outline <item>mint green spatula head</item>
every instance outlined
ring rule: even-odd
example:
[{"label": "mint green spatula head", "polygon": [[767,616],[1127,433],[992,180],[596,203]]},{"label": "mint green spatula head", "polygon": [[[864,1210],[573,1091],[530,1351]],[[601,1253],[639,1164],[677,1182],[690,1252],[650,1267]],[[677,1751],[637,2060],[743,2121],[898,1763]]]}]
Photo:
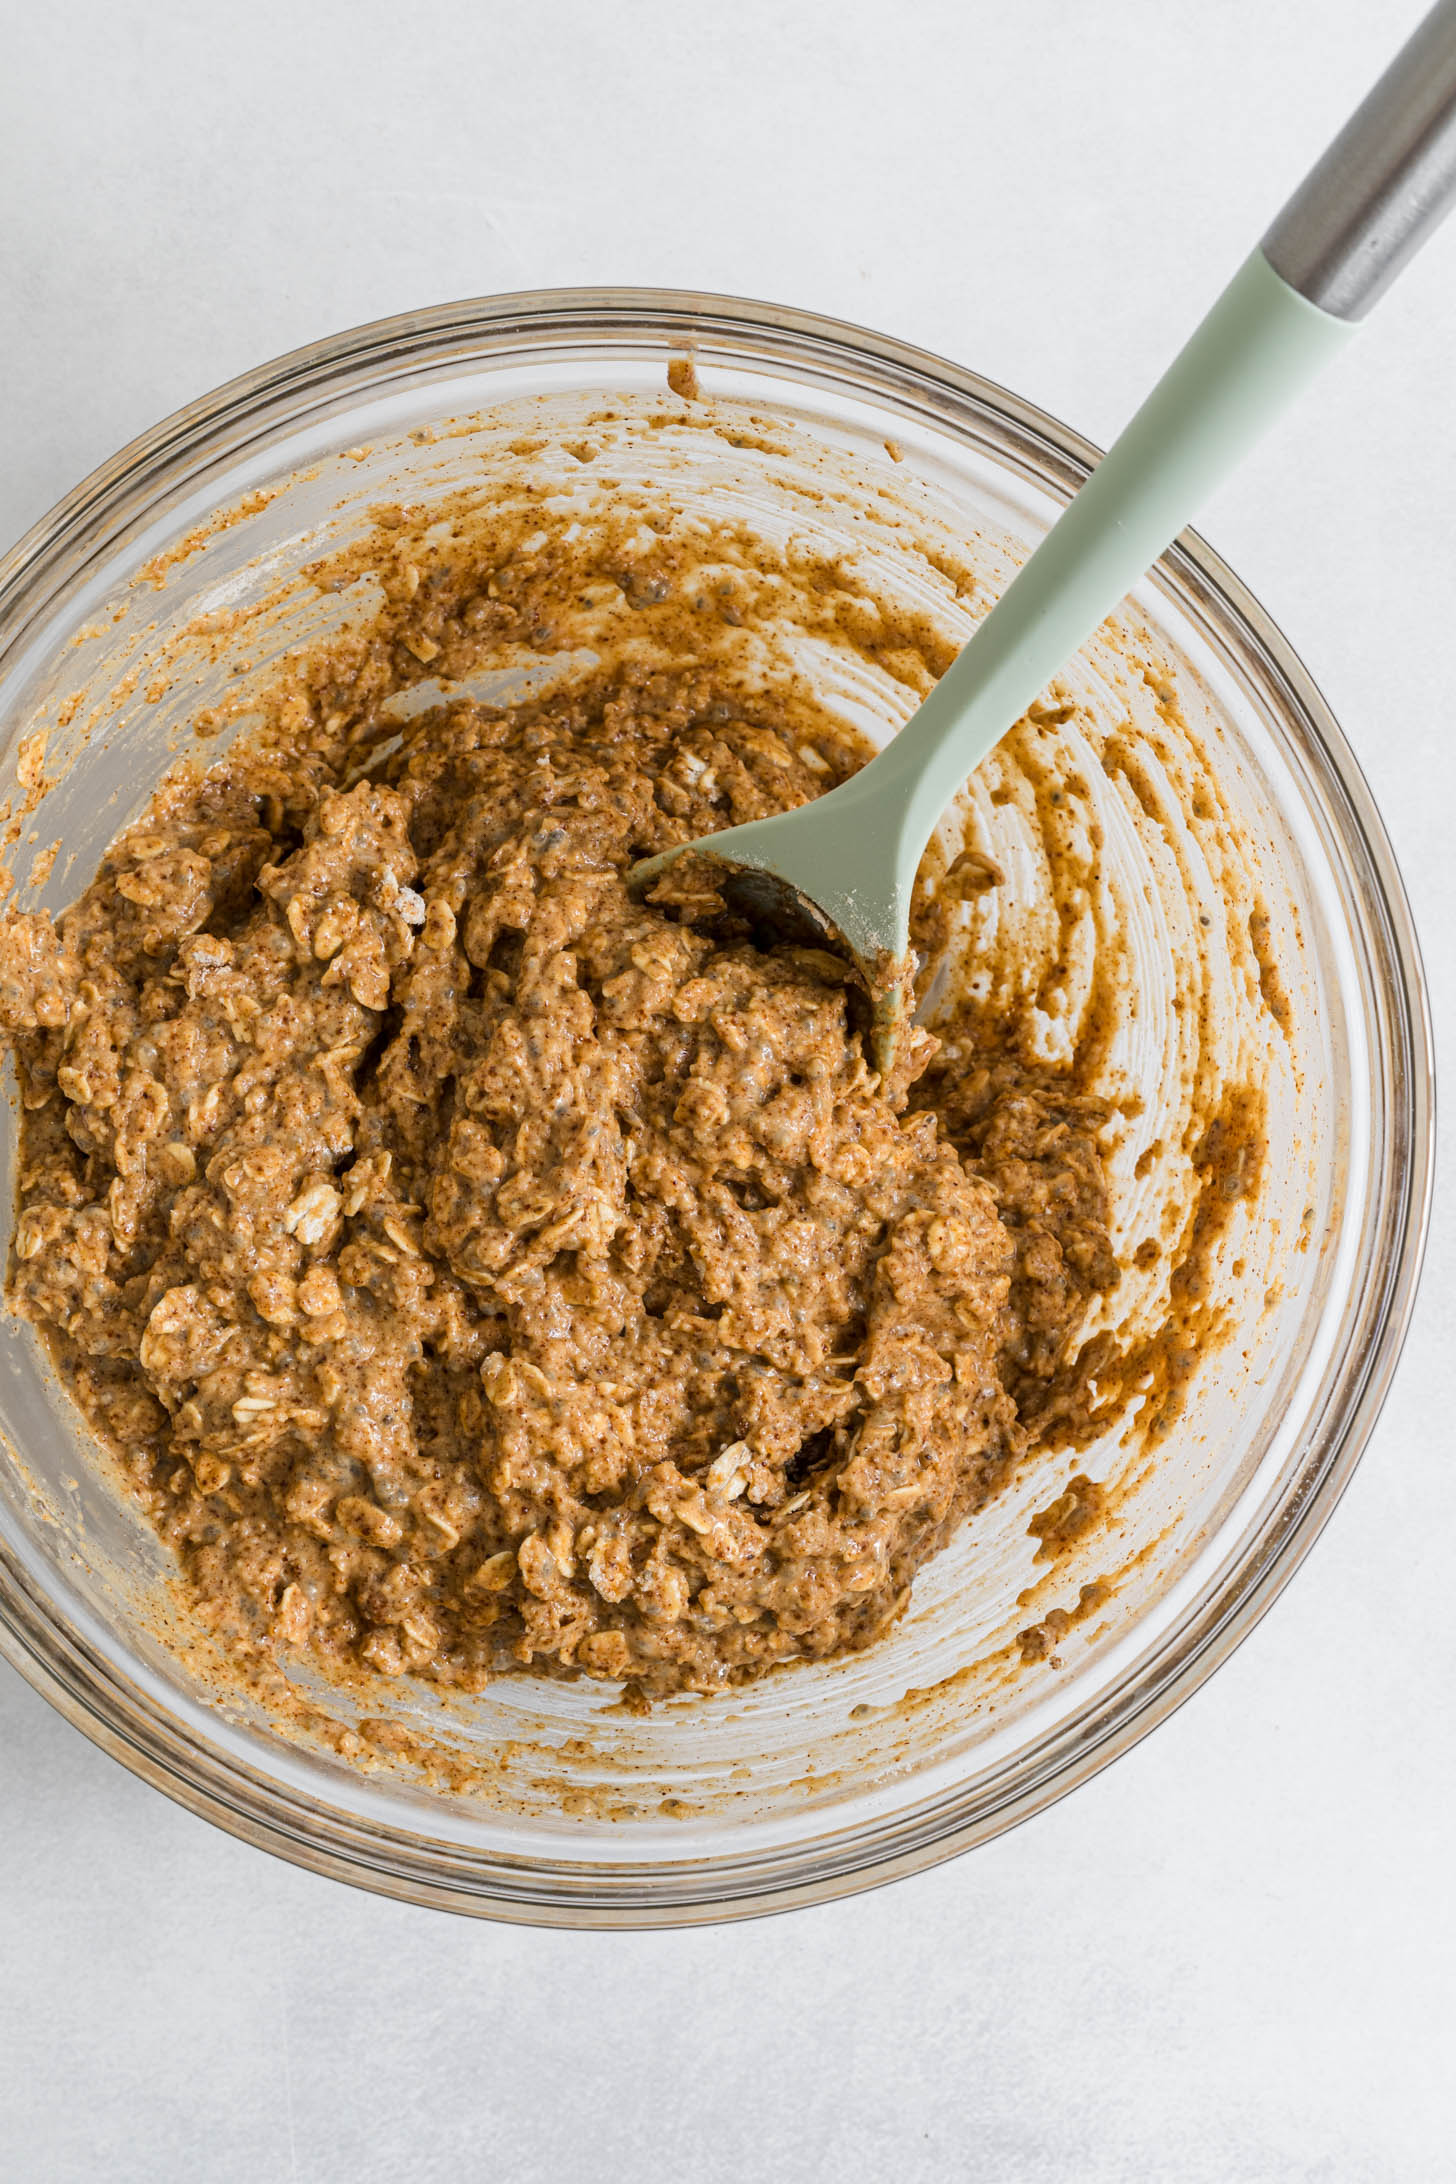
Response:
[{"label": "mint green spatula head", "polygon": [[[1354,332],[1355,325],[1456,200],[1456,0],[1440,0],[1315,168],[923,705],[883,751],[851,780],[806,806],[684,846],[713,859],[719,888],[769,937],[815,938],[848,955],[874,1002],[876,1066],[888,1071],[910,1001],[909,911],[917,868],[939,819],[968,776],[1182,529],[1205,494],[1231,471],[1268,425]],[[634,866],[631,884],[648,891],[684,848]]]}]

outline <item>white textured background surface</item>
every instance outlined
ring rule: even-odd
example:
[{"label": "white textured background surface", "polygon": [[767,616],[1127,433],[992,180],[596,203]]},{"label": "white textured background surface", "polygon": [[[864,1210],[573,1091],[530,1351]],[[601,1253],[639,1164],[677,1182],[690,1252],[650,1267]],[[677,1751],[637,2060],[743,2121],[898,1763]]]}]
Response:
[{"label": "white textured background surface", "polygon": [[[0,2167],[8,2183],[433,2184],[433,2180],[808,2179],[1408,2183],[1456,2174],[1456,1934],[1453,1929],[1456,1683],[1449,1546],[1456,1437],[1456,1179],[1446,1176],[1413,1337],[1384,1419],[1334,1524],[1272,1617],[1178,1718],[1055,1811],[952,1866],[884,1893],[743,1929],[636,1937],[548,1934],[452,1921],[348,1892],[235,1845],[134,1782],[0,1669]],[[139,428],[265,357],[362,320],[471,293],[561,283],[646,282],[735,291],[835,312],[923,343],[1009,384],[1104,442],[1418,13],[1402,0],[733,0],[257,0],[224,9],[213,0],[2,0],[0,26],[0,545]],[[1445,1063],[1455,1063],[1456,227],[1405,279],[1338,372],[1206,512],[1202,527],[1285,625],[1356,741],[1395,839],[1423,933]]]}]

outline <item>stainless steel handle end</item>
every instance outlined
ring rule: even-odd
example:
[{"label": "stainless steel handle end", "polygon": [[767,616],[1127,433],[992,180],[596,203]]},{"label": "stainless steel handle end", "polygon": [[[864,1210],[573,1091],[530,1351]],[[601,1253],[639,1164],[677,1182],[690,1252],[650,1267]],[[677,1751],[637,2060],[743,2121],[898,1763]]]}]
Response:
[{"label": "stainless steel handle end", "polygon": [[1368,312],[1456,202],[1456,0],[1439,0],[1267,230],[1261,247],[1271,267],[1306,299],[1337,318],[1357,321]]}]

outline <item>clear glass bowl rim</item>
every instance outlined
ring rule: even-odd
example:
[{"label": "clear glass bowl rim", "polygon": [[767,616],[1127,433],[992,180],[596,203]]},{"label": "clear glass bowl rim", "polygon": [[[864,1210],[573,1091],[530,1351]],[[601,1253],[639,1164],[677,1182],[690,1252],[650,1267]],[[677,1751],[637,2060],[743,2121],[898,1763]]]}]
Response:
[{"label": "clear glass bowl rim", "polygon": [[[409,1901],[528,1923],[608,1927],[663,1926],[732,1919],[834,1898],[929,1867],[1030,1817],[1109,1763],[1164,1719],[1233,1651],[1289,1581],[1333,1511],[1377,1419],[1410,1324],[1429,1219],[1434,1162],[1434,1063],[1428,999],[1414,925],[1394,854],[1353,752],[1308,672],[1266,613],[1216,553],[1191,530],[1161,560],[1158,576],[1256,655],[1266,681],[1281,689],[1344,854],[1380,1020],[1369,1028],[1388,1091],[1382,1171],[1388,1182],[1374,1298],[1303,1469],[1269,1525],[1169,1634],[1157,1654],[1038,1748],[1035,1766],[958,1809],[954,1796],[898,1821],[856,1828],[766,1856],[581,1868],[492,1855],[351,1820],[193,1737],[92,1649],[30,1575],[0,1545],[0,1652],[46,1699],[102,1749],[189,1810],[296,1864]],[[623,340],[661,350],[714,346],[781,369],[827,370],[865,395],[911,405],[964,435],[978,417],[1021,442],[1034,474],[1074,492],[1100,452],[1080,435],[992,381],[921,349],[846,322],[763,302],[687,291],[622,287],[539,290],[472,299],[374,322],[291,352],[227,383],[163,420],[97,468],[0,559],[0,659],[160,501],[305,418],[342,410],[379,387],[541,343],[559,349]]]}]

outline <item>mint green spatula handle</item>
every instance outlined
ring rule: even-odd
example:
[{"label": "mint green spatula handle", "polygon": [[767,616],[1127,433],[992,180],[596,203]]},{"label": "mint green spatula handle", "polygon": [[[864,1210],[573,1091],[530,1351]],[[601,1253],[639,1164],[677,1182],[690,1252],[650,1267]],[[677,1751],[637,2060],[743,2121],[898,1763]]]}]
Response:
[{"label": "mint green spatula handle", "polygon": [[1175,538],[1211,488],[1224,479],[1269,423],[1355,331],[1353,326],[1308,302],[1283,280],[1256,249],[924,704],[875,761],[873,792],[887,820],[897,817],[914,864],[950,800],[991,748]]},{"label": "mint green spatula handle", "polygon": [[1225,477],[1294,396],[1351,337],[1357,321],[1449,208],[1456,189],[1456,0],[1440,1],[1327,152],[911,722],[840,797],[862,784],[882,824],[897,836],[902,870],[912,873],[941,814],[976,765],[1180,532],[1208,491]]}]

